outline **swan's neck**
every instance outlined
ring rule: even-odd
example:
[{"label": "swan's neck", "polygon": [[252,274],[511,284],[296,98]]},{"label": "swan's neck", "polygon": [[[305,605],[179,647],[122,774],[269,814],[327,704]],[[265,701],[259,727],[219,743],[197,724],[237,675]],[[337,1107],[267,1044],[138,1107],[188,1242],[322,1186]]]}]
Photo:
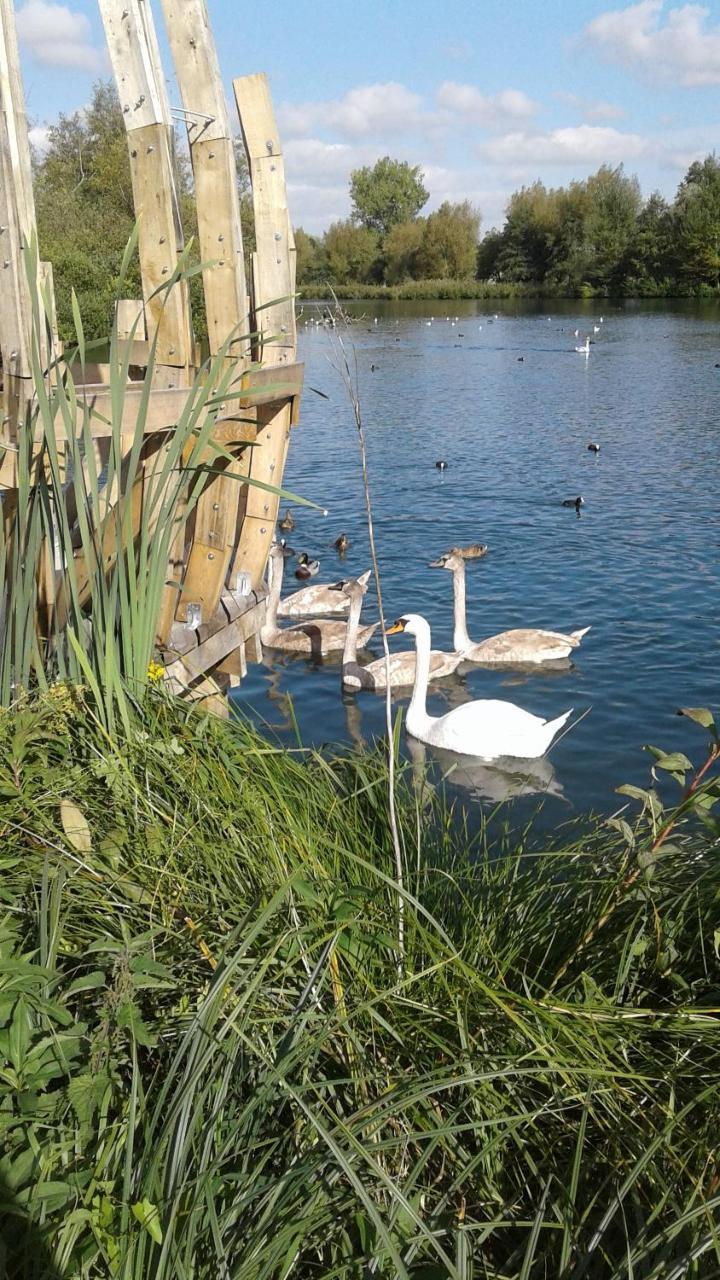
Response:
[{"label": "swan's neck", "polygon": [[470,647],[472,643],[468,635],[466,624],[466,595],[465,566],[462,562],[453,572],[454,610],[454,629],[453,646],[456,651],[461,651]]},{"label": "swan's neck", "polygon": [[359,624],[363,601],[363,596],[351,597],[343,655],[343,666],[357,663],[357,641]]},{"label": "swan's neck", "polygon": [[269,592],[266,603],[266,627],[274,629],[277,627],[277,615],[282,585],[284,566],[284,561],[282,557],[271,556],[268,563],[269,583]]},{"label": "swan's neck", "polygon": [[430,667],[430,633],[429,627],[416,635],[415,639],[416,647],[416,657],[415,678],[412,695],[407,713],[406,722],[408,731],[414,736],[421,736],[423,730],[427,725],[429,719],[426,708],[426,701]]}]

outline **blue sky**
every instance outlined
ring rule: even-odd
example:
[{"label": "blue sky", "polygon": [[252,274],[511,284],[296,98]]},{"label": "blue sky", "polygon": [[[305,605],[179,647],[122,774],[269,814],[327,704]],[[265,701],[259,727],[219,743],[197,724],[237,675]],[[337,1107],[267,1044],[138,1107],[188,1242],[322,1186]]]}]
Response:
[{"label": "blue sky", "polygon": [[[232,76],[263,70],[269,75],[284,142],[291,212],[294,223],[316,233],[349,212],[348,180],[351,169],[387,154],[421,165],[431,196],[427,210],[446,200],[470,199],[482,210],[483,228],[501,224],[507,197],[520,185],[539,179],[557,186],[593,172],[604,161],[638,174],[645,194],[657,188],[670,197],[691,161],[720,145],[720,4],[684,4],[666,0],[644,0],[628,5],[575,0],[486,0],[474,4],[465,0],[299,0],[271,5],[238,4],[238,0],[207,0],[228,91]],[[44,127],[59,114],[84,107],[94,78],[110,75],[97,6],[89,0],[70,0],[66,6],[45,0],[18,0],[17,11],[28,110],[41,146]],[[172,104],[179,104],[168,55],[166,62]]]}]

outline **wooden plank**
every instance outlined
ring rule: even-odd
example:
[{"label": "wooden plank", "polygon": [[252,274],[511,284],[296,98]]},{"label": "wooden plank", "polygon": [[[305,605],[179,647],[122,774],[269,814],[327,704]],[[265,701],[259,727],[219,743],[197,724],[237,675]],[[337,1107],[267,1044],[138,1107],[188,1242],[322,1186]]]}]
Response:
[{"label": "wooden plank", "polygon": [[155,291],[172,277],[182,245],[171,153],[172,124],[152,16],[147,0],[99,0],[128,139],[134,205],[139,224],[139,251],[148,337],[157,337],[158,370],[158,386],[185,385],[189,382],[193,350],[187,284],[179,281],[168,295],[165,290],[158,296]]},{"label": "wooden plank", "polygon": [[116,332],[118,340],[127,340],[144,341],[146,337],[146,329],[144,309],[144,302],[140,299],[119,299],[116,303],[115,316]]},{"label": "wooden plank", "polygon": [[27,120],[20,71],[19,55],[12,0],[0,0],[0,346],[5,371],[17,377],[29,377],[31,373],[32,292],[21,251],[35,230],[35,217]]},{"label": "wooden plank", "polygon": [[[250,329],[234,148],[220,70],[205,0],[162,0],[167,30],[187,119],[187,129],[193,169],[200,253],[204,266],[203,281],[210,353],[215,356],[234,335],[233,360],[242,368],[250,358],[249,335]],[[202,493],[195,514],[193,544],[190,551],[178,617],[184,618],[188,601],[200,604],[205,617],[215,611],[233,553],[240,489],[232,474],[241,474],[247,463],[241,458],[227,467],[224,475],[213,480]]]},{"label": "wooden plank", "polygon": [[248,597],[248,608],[233,620],[222,626],[193,649],[187,651],[165,668],[168,678],[188,679],[193,680],[221,662],[226,656],[248,640],[259,631],[264,622],[265,610],[265,600],[258,602]]},{"label": "wooden plank", "polygon": [[[264,74],[238,78],[232,83],[250,167],[257,246],[253,259],[253,285],[256,326],[261,335],[260,356],[265,367],[294,363],[296,348],[296,327],[294,307],[294,246],[287,206],[284,165],[268,82]],[[261,584],[276,522],[279,499],[266,491],[248,488],[245,512],[232,572],[247,571],[255,588]],[[252,451],[249,476],[267,484],[281,485],[292,417],[297,417],[297,406],[284,405],[271,412],[258,409],[258,442],[263,446]]]}]

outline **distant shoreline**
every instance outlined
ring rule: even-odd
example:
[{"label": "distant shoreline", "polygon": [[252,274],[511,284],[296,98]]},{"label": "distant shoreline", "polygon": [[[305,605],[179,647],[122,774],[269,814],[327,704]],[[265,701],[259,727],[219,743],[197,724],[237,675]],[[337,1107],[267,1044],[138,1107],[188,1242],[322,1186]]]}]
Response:
[{"label": "distant shoreline", "polygon": [[680,291],[676,286],[665,291],[634,293],[612,293],[606,290],[594,290],[590,285],[571,292],[551,290],[539,284],[508,283],[476,280],[449,280],[412,281],[391,285],[375,285],[360,283],[333,284],[329,282],[303,284],[298,286],[298,297],[323,301],[336,297],[340,301],[385,300],[389,301],[503,299],[561,299],[585,301],[601,298],[610,298],[616,300],[650,300],[673,299],[720,301],[720,287],[701,286],[694,290]]}]

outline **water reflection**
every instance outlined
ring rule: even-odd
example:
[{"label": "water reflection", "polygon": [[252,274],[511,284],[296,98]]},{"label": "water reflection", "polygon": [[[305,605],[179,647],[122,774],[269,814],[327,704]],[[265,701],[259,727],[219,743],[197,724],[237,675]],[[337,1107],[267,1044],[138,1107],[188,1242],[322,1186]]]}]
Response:
[{"label": "water reflection", "polygon": [[558,798],[564,798],[563,788],[550,759],[526,760],[504,758],[491,763],[477,758],[459,755],[445,749],[429,746],[409,737],[407,743],[408,752],[413,764],[413,773],[418,788],[426,788],[426,773],[439,774],[442,781],[463,792],[470,798],[489,801],[494,804],[538,794]]}]

